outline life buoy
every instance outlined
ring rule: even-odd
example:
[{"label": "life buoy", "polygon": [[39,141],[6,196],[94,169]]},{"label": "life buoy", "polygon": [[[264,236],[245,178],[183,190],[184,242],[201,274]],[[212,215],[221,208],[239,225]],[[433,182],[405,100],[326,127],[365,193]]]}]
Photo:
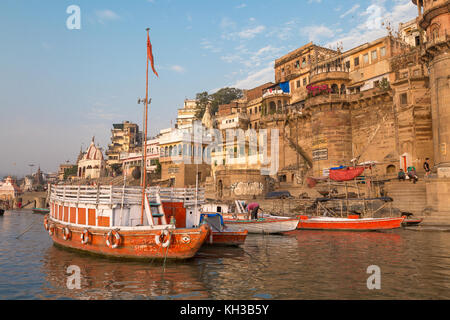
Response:
[{"label": "life buoy", "polygon": [[168,247],[170,244],[171,236],[170,232],[166,229],[164,231],[163,229],[159,235],[155,235],[155,240],[156,244],[160,245],[164,248]]},{"label": "life buoy", "polygon": [[68,240],[72,237],[71,236],[72,233],[68,227],[64,227],[62,230],[63,234],[63,239],[67,241]]},{"label": "life buoy", "polygon": [[49,229],[48,216],[45,216],[44,221],[44,227],[46,231],[49,231]]},{"label": "life buoy", "polygon": [[56,225],[52,224],[48,226],[50,227],[49,228],[48,231],[50,236],[53,236],[55,232],[55,226]]},{"label": "life buoy", "polygon": [[[116,249],[121,243],[121,238],[120,234],[116,231],[114,230],[110,230],[106,237],[106,242],[107,246],[113,249]],[[115,242],[114,240],[115,238]]]},{"label": "life buoy", "polygon": [[91,235],[89,231],[87,230],[89,229],[85,229],[82,233],[80,237],[81,239],[81,243],[84,245],[89,243]]}]

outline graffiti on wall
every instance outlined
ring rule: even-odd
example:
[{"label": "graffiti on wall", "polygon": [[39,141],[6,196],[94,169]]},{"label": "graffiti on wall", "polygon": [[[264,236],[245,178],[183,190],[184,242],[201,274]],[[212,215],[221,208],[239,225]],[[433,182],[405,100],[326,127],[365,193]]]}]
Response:
[{"label": "graffiti on wall", "polygon": [[237,196],[247,196],[260,195],[263,193],[264,187],[262,183],[256,182],[238,182],[231,185],[231,191]]}]

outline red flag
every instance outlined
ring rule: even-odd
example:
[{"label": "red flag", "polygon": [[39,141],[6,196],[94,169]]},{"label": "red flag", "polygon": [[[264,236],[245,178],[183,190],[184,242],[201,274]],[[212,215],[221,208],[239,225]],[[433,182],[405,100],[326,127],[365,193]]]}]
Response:
[{"label": "red flag", "polygon": [[149,36],[148,34],[147,47],[147,56],[151,63],[151,66],[154,73],[158,78],[159,76],[155,69],[154,64],[154,60],[152,52],[152,47]]}]

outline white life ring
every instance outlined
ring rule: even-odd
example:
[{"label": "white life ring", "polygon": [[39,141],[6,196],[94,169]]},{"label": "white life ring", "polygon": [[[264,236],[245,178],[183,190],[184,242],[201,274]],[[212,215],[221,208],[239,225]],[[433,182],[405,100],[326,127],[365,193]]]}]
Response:
[{"label": "white life ring", "polygon": [[[166,229],[164,230],[162,230],[161,234],[157,235],[155,235],[155,240],[156,244],[160,245],[164,248],[168,247],[170,244],[170,237],[171,239],[170,232]],[[164,239],[166,238],[167,239],[163,242],[162,243],[161,238]]]},{"label": "white life ring", "polygon": [[49,215],[45,216],[44,221],[44,227],[46,231],[49,231],[49,227],[48,216]]},{"label": "white life ring", "polygon": [[[121,243],[121,238],[120,234],[116,231],[114,230],[110,230],[106,237],[106,242],[107,246],[113,249],[116,249]],[[116,241],[112,241],[115,237]]]},{"label": "white life ring", "polygon": [[64,241],[65,239],[66,241],[70,239],[71,237],[71,232],[69,228],[67,227],[66,227],[62,229]]},{"label": "white life ring", "polygon": [[53,236],[55,232],[55,226],[56,225],[52,224],[48,226],[50,227],[49,228],[48,231],[50,236]]},{"label": "white life ring", "polygon": [[81,243],[84,245],[89,243],[91,234],[90,234],[88,229],[85,229],[81,234],[80,239],[81,237]]}]

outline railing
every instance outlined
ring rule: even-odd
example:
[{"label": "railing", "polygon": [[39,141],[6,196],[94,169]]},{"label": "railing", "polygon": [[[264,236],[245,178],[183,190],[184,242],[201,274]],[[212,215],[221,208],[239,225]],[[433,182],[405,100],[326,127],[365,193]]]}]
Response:
[{"label": "railing", "polygon": [[[50,201],[71,202],[98,205],[114,205],[118,204],[131,205],[140,205],[142,201],[142,189],[138,187],[102,186],[88,186],[54,185],[49,188]],[[154,199],[158,193],[163,202],[181,202],[185,205],[192,205],[204,203],[205,199],[204,188],[199,188],[196,192],[196,188],[167,188],[151,187],[146,190],[149,199]]]}]

